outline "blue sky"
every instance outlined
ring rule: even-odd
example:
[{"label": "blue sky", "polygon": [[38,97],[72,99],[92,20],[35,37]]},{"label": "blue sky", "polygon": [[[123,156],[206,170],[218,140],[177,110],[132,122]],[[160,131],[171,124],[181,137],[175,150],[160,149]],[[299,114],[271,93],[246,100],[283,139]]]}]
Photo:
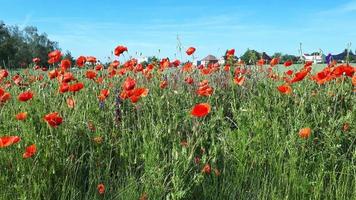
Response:
[{"label": "blue sky", "polygon": [[160,57],[181,58],[177,50],[177,35],[179,36],[181,43],[184,48],[191,46],[197,47],[196,56],[201,57],[211,54],[218,56],[222,55],[226,49],[235,48],[236,54],[240,55],[248,48],[269,53],[280,52],[292,54],[298,54],[299,43],[302,42],[304,52],[317,51],[321,49],[326,53],[338,53],[345,49],[348,42],[353,42],[352,50],[356,50],[356,0],[340,0],[336,1],[316,0],[283,1],[275,0],[269,1],[245,0],[225,1],[221,0],[189,1],[182,0],[178,1],[163,0],[155,1],[123,1],[103,0],[99,1],[63,0],[59,1],[37,0],[0,0],[0,17],[6,24],[23,26],[30,25],[37,26],[40,32],[46,32],[51,39],[59,42],[59,46],[64,50],[70,50],[74,56],[85,55],[93,55],[103,60],[110,55],[112,50],[119,44],[127,46],[131,57],[141,53],[147,56],[155,55]]}]

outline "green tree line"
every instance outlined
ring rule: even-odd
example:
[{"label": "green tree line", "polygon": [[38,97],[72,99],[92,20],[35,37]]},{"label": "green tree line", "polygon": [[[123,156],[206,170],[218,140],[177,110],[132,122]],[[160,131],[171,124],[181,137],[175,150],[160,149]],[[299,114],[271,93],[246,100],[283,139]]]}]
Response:
[{"label": "green tree line", "polygon": [[26,67],[31,63],[33,58],[37,57],[41,59],[40,65],[46,65],[48,52],[58,49],[58,43],[49,39],[46,33],[39,33],[37,28],[33,26],[27,26],[22,29],[17,26],[11,26],[7,25],[2,21],[0,21],[0,66],[5,67],[11,69],[17,68]]}]

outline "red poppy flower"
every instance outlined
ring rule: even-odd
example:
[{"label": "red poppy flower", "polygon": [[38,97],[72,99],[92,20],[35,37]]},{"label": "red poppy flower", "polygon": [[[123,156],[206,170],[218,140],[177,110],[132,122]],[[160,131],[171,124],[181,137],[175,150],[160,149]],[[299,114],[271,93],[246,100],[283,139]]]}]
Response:
[{"label": "red poppy flower", "polygon": [[59,92],[62,93],[68,92],[69,88],[69,84],[64,82],[64,83],[61,84],[59,88]]},{"label": "red poppy flower", "polygon": [[115,60],[109,65],[115,69],[117,69],[120,64],[120,62],[116,60]]},{"label": "red poppy flower", "polygon": [[123,53],[123,52],[128,51],[127,47],[123,46],[117,46],[114,51],[114,55],[119,56]]},{"label": "red poppy flower", "polygon": [[33,98],[33,93],[30,91],[26,91],[18,95],[18,100],[24,102],[25,102]]},{"label": "red poppy flower", "polygon": [[195,117],[204,117],[210,113],[211,108],[209,104],[207,103],[199,103],[201,104],[196,104],[191,111],[191,115]]},{"label": "red poppy flower", "polygon": [[291,81],[291,83],[299,82],[300,81],[304,79],[308,74],[310,70],[309,70],[310,68],[306,69],[304,69],[299,72],[296,73],[295,76]]},{"label": "red poppy flower", "polygon": [[49,64],[53,64],[59,62],[61,60],[61,56],[62,56],[60,51],[59,50],[55,50],[51,52],[48,54],[49,59],[48,62]]},{"label": "red poppy flower", "polygon": [[126,90],[130,90],[134,89],[136,85],[136,81],[130,77],[127,77],[123,84],[123,89]]},{"label": "red poppy flower", "polygon": [[284,94],[291,94],[292,93],[292,89],[290,85],[286,84],[284,84],[282,85],[277,87],[277,88],[279,91],[280,92]]},{"label": "red poppy flower", "polygon": [[193,63],[189,62],[188,62],[184,64],[182,70],[184,72],[188,72],[192,71]]},{"label": "red poppy flower", "polygon": [[97,75],[97,72],[93,70],[90,70],[86,71],[86,78],[90,79],[94,79]]},{"label": "red poppy flower", "polygon": [[0,103],[4,103],[10,99],[11,99],[11,94],[7,92],[4,91],[1,95],[1,87],[0,89]]},{"label": "red poppy flower", "polygon": [[335,68],[332,72],[334,75],[338,77],[343,75],[344,73],[347,76],[352,77],[355,72],[354,68],[352,66],[348,65],[342,65],[335,67]]},{"label": "red poppy flower", "polygon": [[84,56],[79,56],[76,61],[76,63],[79,68],[84,66],[86,62],[86,57]]},{"label": "red poppy flower", "polygon": [[99,64],[100,65],[95,66],[95,70],[98,71],[102,70],[103,69],[103,65]]},{"label": "red poppy flower", "polygon": [[87,58],[86,56],[86,61],[92,63],[96,63],[97,62],[96,57],[92,56],[88,56]]},{"label": "red poppy flower", "polygon": [[191,84],[195,82],[194,81],[192,77],[187,77],[186,76],[185,81],[187,84]]},{"label": "red poppy flower", "polygon": [[294,73],[293,70],[289,70],[285,72],[286,75],[290,76]]},{"label": "red poppy flower", "polygon": [[62,123],[63,119],[58,115],[58,112],[52,112],[54,113],[50,113],[44,116],[44,120],[51,126],[55,128]]},{"label": "red poppy flower", "polygon": [[133,90],[132,95],[135,96],[146,97],[148,95],[149,89],[145,88],[137,88]]},{"label": "red poppy flower", "polygon": [[65,82],[67,83],[71,81],[76,80],[76,79],[73,75],[73,74],[69,72],[66,72],[62,75],[57,77],[58,81],[61,82]]},{"label": "red poppy flower", "polygon": [[36,153],[37,149],[36,145],[35,144],[31,144],[33,145],[27,147],[25,153],[23,154],[23,158],[26,159],[31,157]]},{"label": "red poppy flower", "polygon": [[1,137],[0,138],[0,148],[8,147],[9,146],[17,143],[21,141],[21,138],[18,136],[3,136]]},{"label": "red poppy flower", "polygon": [[243,85],[245,81],[245,77],[243,76],[240,77],[236,76],[234,78],[234,83],[240,86],[242,86]]},{"label": "red poppy flower", "polygon": [[104,80],[103,77],[98,77],[95,81],[96,83],[101,84],[102,84]]},{"label": "red poppy flower", "polygon": [[16,115],[16,119],[20,121],[25,120],[27,117],[27,112],[21,112]]},{"label": "red poppy flower", "polygon": [[101,183],[97,185],[97,189],[99,194],[104,194],[105,192],[105,188],[104,184]]},{"label": "red poppy flower", "polygon": [[129,98],[133,104],[134,103],[135,103],[142,97],[148,96],[147,95],[149,91],[147,88],[135,88],[137,89],[127,90],[123,90],[120,95],[120,98],[124,99],[128,99]]},{"label": "red poppy flower", "polygon": [[7,70],[2,69],[1,71],[0,69],[0,80],[2,80],[2,79],[7,77],[9,74]]},{"label": "red poppy flower", "polygon": [[313,65],[313,61],[307,61],[304,66],[304,68],[307,68],[312,66]]},{"label": "red poppy flower", "polygon": [[100,95],[98,97],[100,101],[103,101],[109,96],[110,92],[108,89],[104,89],[100,91]]},{"label": "red poppy flower", "polygon": [[175,60],[171,63],[174,67],[178,67],[179,66],[181,62],[179,60]]},{"label": "red poppy flower", "polygon": [[278,58],[273,58],[270,63],[271,67],[275,66],[275,65],[279,64],[280,59]]},{"label": "red poppy flower", "polygon": [[80,82],[78,83],[74,83],[76,84],[69,85],[69,89],[68,90],[72,92],[77,92],[84,88],[84,84]]},{"label": "red poppy flower", "polygon": [[229,49],[231,50],[227,50],[226,55],[227,58],[232,57],[230,56],[234,56],[235,52],[235,49]]},{"label": "red poppy flower", "polygon": [[263,66],[265,64],[265,60],[261,58],[259,61],[258,59],[257,66]]},{"label": "red poppy flower", "polygon": [[200,83],[200,85],[197,91],[195,92],[199,95],[197,96],[203,96],[207,97],[211,95],[213,93],[214,89],[207,84],[209,83],[204,84]]},{"label": "red poppy flower", "polygon": [[285,62],[284,65],[285,67],[289,67],[289,66],[293,65],[293,61],[291,60],[289,60]]},{"label": "red poppy flower", "polygon": [[189,47],[186,51],[186,54],[190,56],[191,55],[197,50],[193,47]]},{"label": "red poppy flower", "polygon": [[53,70],[52,70],[48,72],[48,76],[50,79],[54,79],[54,78],[58,77],[59,74],[57,70],[55,69]]},{"label": "red poppy flower", "polygon": [[299,133],[299,137],[305,139],[309,138],[311,134],[311,129],[308,127],[300,129]]},{"label": "red poppy flower", "polygon": [[66,71],[67,69],[71,67],[71,61],[67,59],[65,59],[61,61],[61,65],[62,71]]}]

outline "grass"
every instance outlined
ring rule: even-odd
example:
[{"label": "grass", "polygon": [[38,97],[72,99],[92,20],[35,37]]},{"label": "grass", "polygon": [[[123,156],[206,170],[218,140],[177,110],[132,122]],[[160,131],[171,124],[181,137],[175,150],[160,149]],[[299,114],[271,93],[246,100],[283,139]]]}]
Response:
[{"label": "grass", "polygon": [[[197,82],[208,78],[215,92],[209,97],[198,97],[195,92],[197,86],[184,84],[184,73],[171,73],[168,78],[169,86],[161,90],[159,84],[163,76],[155,71],[154,76],[149,82],[142,75],[129,72],[125,75],[112,78],[105,78],[103,85],[84,78],[83,71],[76,72],[75,76],[86,85],[79,93],[57,93],[58,83],[54,80],[50,81],[44,72],[29,71],[34,76],[44,73],[44,81],[38,81],[25,88],[13,87],[7,89],[14,97],[0,108],[0,135],[19,135],[22,139],[20,143],[0,150],[0,199],[137,199],[147,197],[151,199],[356,199],[356,151],[355,147],[356,131],[355,97],[350,78],[334,80],[323,85],[319,85],[307,79],[293,85],[293,95],[283,95],[275,88],[282,83],[266,78],[261,74],[248,78],[242,87],[234,84],[230,73],[221,72],[204,77],[195,71],[192,75]],[[149,87],[149,94],[134,105],[126,99],[120,105],[121,121],[116,121],[116,90],[121,91],[122,83],[126,76],[136,77],[138,87]],[[212,106],[211,113],[205,118],[192,118],[189,113],[194,104],[206,102]],[[56,128],[49,127],[42,118],[48,113],[57,111],[63,118],[64,122]],[[19,102],[15,97],[27,88],[34,92],[34,98],[27,102]],[[22,155],[26,147],[35,143],[39,151],[31,158],[23,160]],[[102,88],[110,88],[110,94],[103,107],[99,107],[98,94]],[[312,131],[311,137],[307,139],[299,138],[298,131],[304,127],[310,127]],[[18,112],[28,112],[28,118],[24,121],[17,121],[14,117]],[[76,105],[74,109],[67,108],[66,99],[71,96],[75,99]],[[105,184],[105,194],[99,194],[96,187],[100,183]],[[208,163],[211,167],[211,174],[202,173],[203,166]],[[349,124],[349,130],[342,130],[345,123]],[[102,142],[94,142],[96,137],[102,138]],[[96,129],[88,128],[88,123],[93,124]],[[182,141],[186,141],[188,145],[182,145]]]}]

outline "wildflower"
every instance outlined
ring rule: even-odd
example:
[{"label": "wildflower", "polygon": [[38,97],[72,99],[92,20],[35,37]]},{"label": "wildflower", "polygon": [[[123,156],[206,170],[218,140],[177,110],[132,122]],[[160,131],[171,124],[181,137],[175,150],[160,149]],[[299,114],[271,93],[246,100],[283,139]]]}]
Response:
[{"label": "wildflower", "polygon": [[52,112],[54,113],[50,113],[44,116],[44,120],[51,126],[55,128],[62,123],[63,119],[58,115],[58,112]]},{"label": "wildflower", "polygon": [[83,67],[85,65],[86,61],[86,57],[85,56],[81,56],[77,58],[76,63],[78,67]]},{"label": "wildflower", "polygon": [[282,85],[277,87],[277,89],[278,89],[280,93],[287,94],[291,94],[292,93],[292,89],[290,85],[286,84],[284,84]]},{"label": "wildflower", "polygon": [[234,56],[235,52],[235,49],[229,49],[231,50],[227,50],[226,53],[226,57],[229,58],[232,56]]},{"label": "wildflower", "polygon": [[77,92],[84,88],[84,84],[82,83],[74,83],[76,84],[69,85],[69,86],[68,90],[72,92]]},{"label": "wildflower", "polygon": [[91,79],[92,79],[96,78],[97,74],[97,72],[93,70],[89,70],[87,71],[86,72],[86,78]]},{"label": "wildflower", "polygon": [[24,102],[28,101],[28,100],[32,99],[33,95],[34,94],[30,91],[25,91],[27,92],[24,92],[18,95],[18,100]]},{"label": "wildflower", "polygon": [[21,138],[18,136],[3,136],[1,137],[0,138],[0,148],[8,147],[9,146],[17,143],[21,141]]},{"label": "wildflower", "polygon": [[299,137],[304,139],[308,139],[310,137],[311,133],[311,129],[308,127],[300,129],[299,133]]},{"label": "wildflower", "polygon": [[270,62],[271,67],[275,66],[275,65],[279,64],[280,59],[278,58],[273,58]]},{"label": "wildflower", "polygon": [[67,69],[71,67],[71,61],[67,59],[65,59],[61,61],[61,67],[62,71],[66,71]]},{"label": "wildflower", "polygon": [[37,148],[35,144],[32,145],[27,147],[25,153],[23,154],[23,158],[26,158],[24,159],[32,157],[37,151]]},{"label": "wildflower", "polygon": [[211,108],[209,104],[207,103],[199,103],[201,104],[196,104],[191,111],[191,115],[195,117],[204,117],[210,113]]},{"label": "wildflower", "polygon": [[123,46],[117,46],[114,51],[114,55],[119,56],[126,51],[128,51],[127,47]]},{"label": "wildflower", "polygon": [[193,47],[189,47],[186,51],[186,54],[190,56],[191,55],[197,50]]},{"label": "wildflower", "polygon": [[59,50],[55,50],[51,52],[48,54],[49,59],[48,62],[49,64],[53,64],[59,62],[61,58],[61,56],[62,56],[60,51]]},{"label": "wildflower", "polygon": [[25,120],[27,117],[27,112],[21,112],[16,115],[16,119],[20,121]]},{"label": "wildflower", "polygon": [[105,188],[104,184],[101,183],[97,185],[97,189],[99,194],[101,194],[101,195],[105,193]]},{"label": "wildflower", "polygon": [[234,83],[240,86],[242,86],[245,81],[245,77],[243,76],[240,77],[236,76],[234,78]]},{"label": "wildflower", "polygon": [[289,66],[293,65],[293,61],[291,60],[289,60],[285,62],[284,65],[285,67],[289,67]]},{"label": "wildflower", "polygon": [[86,59],[86,61],[92,63],[93,64],[97,62],[97,61],[96,57],[92,56],[87,56]]}]

